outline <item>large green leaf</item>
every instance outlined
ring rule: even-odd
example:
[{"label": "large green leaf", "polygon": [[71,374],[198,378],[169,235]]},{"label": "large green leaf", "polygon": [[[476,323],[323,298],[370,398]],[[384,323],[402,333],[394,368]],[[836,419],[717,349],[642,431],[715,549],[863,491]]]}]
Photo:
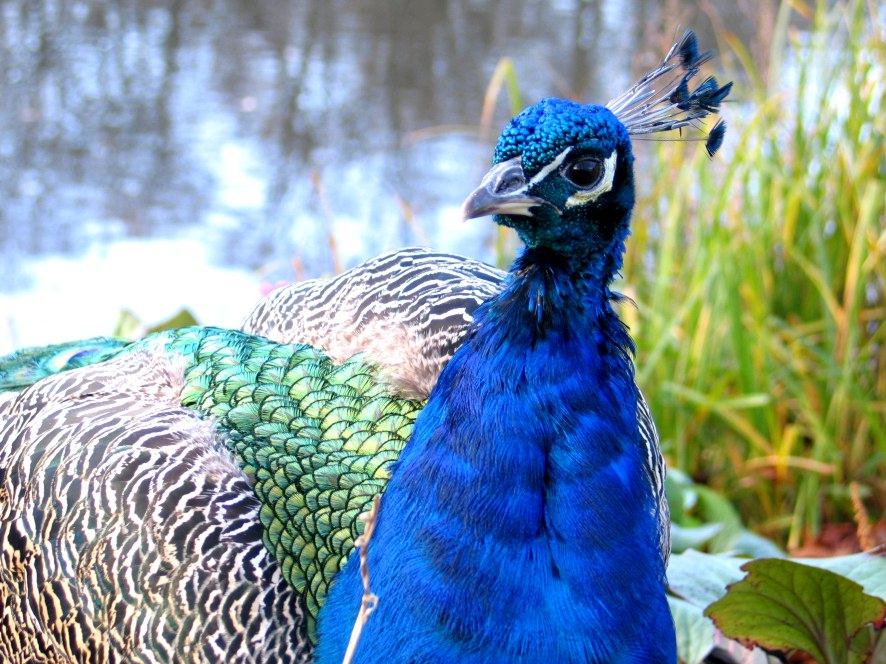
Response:
[{"label": "large green leaf", "polygon": [[795,562],[822,568],[846,577],[861,585],[866,593],[886,600],[886,557],[869,553],[859,553],[850,555],[828,558],[793,558]]},{"label": "large green leaf", "polygon": [[860,632],[867,625],[886,619],[886,604],[879,598],[866,594],[859,584],[827,570],[782,559],[761,559],[747,563],[741,568],[748,573],[746,578],[730,587],[726,595],[707,608],[705,612],[725,635],[743,642],[757,644],[766,649],[784,651],[799,649],[808,653],[822,664],[860,664],[864,661],[871,643],[869,635]]}]

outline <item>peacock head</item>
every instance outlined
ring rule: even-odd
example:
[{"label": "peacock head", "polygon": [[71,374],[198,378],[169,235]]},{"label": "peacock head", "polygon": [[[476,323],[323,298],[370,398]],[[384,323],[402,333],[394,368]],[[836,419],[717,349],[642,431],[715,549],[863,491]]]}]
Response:
[{"label": "peacock head", "polygon": [[[528,248],[545,248],[566,256],[602,257],[610,274],[618,269],[634,201],[633,157],[631,136],[652,134],[687,127],[698,127],[701,119],[718,111],[732,84],[721,86],[711,76],[692,89],[689,84],[712,54],[699,52],[694,32],[688,31],[672,47],[659,66],[646,74],[630,90],[603,106],[550,98],[540,101],[511,119],[498,139],[491,168],[463,205],[465,219],[493,214],[497,223],[514,228]],[[706,148],[711,156],[721,146],[726,124],[720,120],[706,137]]]}]

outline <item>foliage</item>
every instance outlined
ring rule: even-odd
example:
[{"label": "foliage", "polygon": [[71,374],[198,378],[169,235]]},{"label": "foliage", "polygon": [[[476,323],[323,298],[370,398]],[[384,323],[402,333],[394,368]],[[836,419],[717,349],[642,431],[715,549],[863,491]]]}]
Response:
[{"label": "foliage", "polygon": [[112,336],[119,339],[132,340],[138,339],[146,335],[166,330],[171,330],[198,325],[197,321],[193,314],[187,309],[182,309],[167,319],[154,325],[146,325],[129,310],[120,311]]},{"label": "foliage", "polygon": [[755,557],[777,557],[785,555],[773,542],[745,528],[737,510],[726,498],[708,487],[694,483],[682,471],[671,469],[666,479],[666,489],[671,515],[671,550],[678,553],[690,549],[703,549],[712,553],[730,553]]},{"label": "foliage", "polygon": [[[750,561],[730,555],[710,555],[691,550],[672,556],[668,571],[669,600],[677,629],[680,659],[689,664],[700,662],[716,647],[729,647],[734,651],[741,650],[737,643],[730,644],[715,630],[715,624],[728,637],[739,640],[750,647],[761,646],[771,651],[803,650],[822,662],[863,662],[877,639],[884,641],[882,629],[874,630],[886,616],[886,559],[870,553],[816,560],[767,558]],[[741,652],[742,661],[771,661],[759,650]]]},{"label": "foliage", "polygon": [[748,53],[729,34],[724,37],[747,69],[751,84],[736,86],[749,102],[730,114],[731,139],[713,164],[696,145],[671,142],[654,146],[648,177],[643,176],[622,288],[639,306],[623,308],[638,346],[638,379],[650,399],[670,463],[730,498],[750,525],[795,547],[818,533],[823,521],[852,521],[851,484],[878,516],[886,503],[886,326],[886,233],[884,229],[884,46],[865,2],[855,1],[812,9],[810,31],[787,33],[792,3],[783,5],[773,46],[784,71],[765,89]]},{"label": "foliage", "polygon": [[727,636],[760,645],[769,650],[785,651],[802,650],[823,664],[860,664],[865,661],[873,646],[872,639],[865,627],[886,617],[886,602],[865,593],[860,585],[830,571],[780,559],[760,559],[745,564],[742,569],[749,572],[744,579],[730,587],[725,596],[707,608],[705,612]]}]

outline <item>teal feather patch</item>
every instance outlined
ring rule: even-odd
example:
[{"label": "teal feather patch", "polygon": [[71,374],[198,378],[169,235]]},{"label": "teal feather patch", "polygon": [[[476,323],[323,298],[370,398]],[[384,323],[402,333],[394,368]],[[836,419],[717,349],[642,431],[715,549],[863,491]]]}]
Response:
[{"label": "teal feather patch", "polygon": [[50,375],[99,363],[111,358],[128,346],[130,342],[104,337],[96,337],[84,340],[37,347],[25,348],[0,358],[0,391],[21,390]]}]

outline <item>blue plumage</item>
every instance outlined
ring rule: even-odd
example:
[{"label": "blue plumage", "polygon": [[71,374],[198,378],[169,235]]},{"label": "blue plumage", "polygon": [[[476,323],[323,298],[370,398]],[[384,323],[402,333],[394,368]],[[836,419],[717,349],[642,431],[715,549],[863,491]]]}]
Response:
[{"label": "blue plumage", "polygon": [[[675,662],[675,635],[664,593],[666,556],[661,546],[668,521],[650,472],[651,453],[638,428],[631,341],[611,305],[609,283],[620,266],[634,198],[631,141],[625,128],[608,109],[549,98],[523,112],[506,126],[496,148],[493,168],[465,205],[467,216],[494,213],[497,222],[515,228],[527,246],[511,268],[505,290],[478,309],[470,336],[443,371],[388,484],[369,554],[373,591],[382,598],[360,643],[360,662]],[[320,617],[318,663],[339,662],[362,594],[358,567],[350,563],[335,581]]]},{"label": "blue plumage", "polygon": [[712,158],[722,145],[725,135],[726,127],[726,123],[724,120],[720,120],[713,128],[706,139],[705,147],[708,154]]},{"label": "blue plumage", "polygon": [[[395,661],[450,662],[674,662],[673,628],[664,595],[664,560],[658,544],[661,522],[652,488],[645,474],[646,453],[636,426],[636,393],[625,332],[600,289],[565,268],[558,255],[531,249],[514,266],[525,273],[512,280],[504,294],[478,311],[476,333],[446,367],[388,486],[369,556],[374,590],[382,599],[361,642],[360,661],[380,663],[396,652]],[[353,621],[360,593],[359,571],[350,564],[335,584],[321,619],[318,662],[340,661],[341,641],[335,637]],[[527,303],[538,288],[548,295],[543,331],[537,331]]]}]

